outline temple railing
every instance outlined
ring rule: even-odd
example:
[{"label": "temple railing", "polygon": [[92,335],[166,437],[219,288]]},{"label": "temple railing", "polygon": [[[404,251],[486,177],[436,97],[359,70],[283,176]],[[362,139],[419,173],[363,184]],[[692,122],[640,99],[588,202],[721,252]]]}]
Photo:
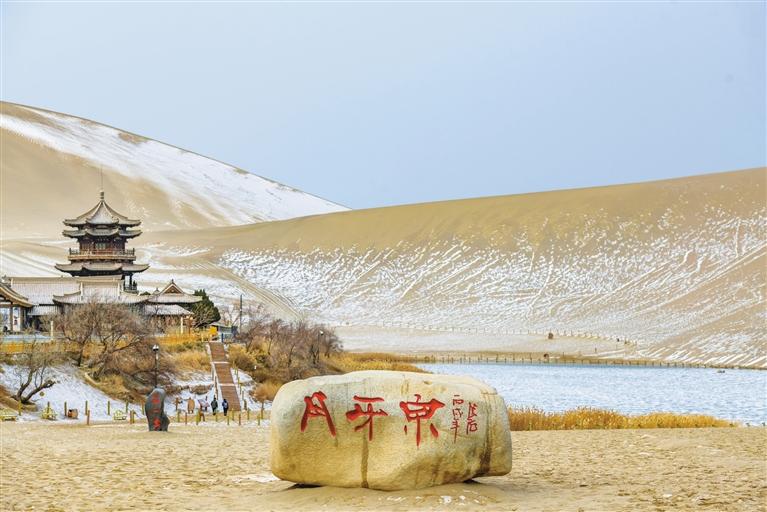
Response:
[{"label": "temple railing", "polygon": [[131,260],[135,259],[135,249],[115,250],[106,249],[104,250],[89,250],[69,249],[69,260],[90,259],[127,259]]}]

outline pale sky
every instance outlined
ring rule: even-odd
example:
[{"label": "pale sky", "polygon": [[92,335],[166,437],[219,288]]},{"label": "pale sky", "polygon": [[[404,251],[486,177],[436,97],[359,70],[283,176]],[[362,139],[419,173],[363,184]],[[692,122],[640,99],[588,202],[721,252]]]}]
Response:
[{"label": "pale sky", "polygon": [[767,165],[765,119],[765,2],[335,3],[2,3],[1,99],[81,116],[191,150],[354,208],[650,180]]}]

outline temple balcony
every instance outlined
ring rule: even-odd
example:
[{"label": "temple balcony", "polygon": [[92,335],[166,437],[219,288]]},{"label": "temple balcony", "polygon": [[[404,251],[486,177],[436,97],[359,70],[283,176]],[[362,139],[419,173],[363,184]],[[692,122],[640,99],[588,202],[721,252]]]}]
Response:
[{"label": "temple balcony", "polygon": [[135,249],[116,250],[112,249],[95,250],[89,250],[69,249],[69,261],[75,261],[98,260],[115,260],[126,261],[124,260],[134,261],[136,257],[135,253]]}]

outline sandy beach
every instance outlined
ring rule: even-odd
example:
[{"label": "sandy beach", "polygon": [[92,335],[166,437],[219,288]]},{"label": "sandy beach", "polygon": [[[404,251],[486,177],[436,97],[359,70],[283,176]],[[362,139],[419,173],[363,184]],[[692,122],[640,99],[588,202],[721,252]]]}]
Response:
[{"label": "sandy beach", "polygon": [[201,426],[171,424],[170,433],[148,433],[144,425],[104,424],[89,426],[25,422],[0,424],[2,463],[0,470],[0,509],[7,510],[443,510],[447,509],[543,511],[700,510],[764,511],[767,500],[767,432],[765,428],[517,432],[513,433],[514,470],[509,475],[413,491],[387,492],[359,489],[301,487],[276,479],[269,471],[268,426],[253,423],[240,426],[210,423]]}]

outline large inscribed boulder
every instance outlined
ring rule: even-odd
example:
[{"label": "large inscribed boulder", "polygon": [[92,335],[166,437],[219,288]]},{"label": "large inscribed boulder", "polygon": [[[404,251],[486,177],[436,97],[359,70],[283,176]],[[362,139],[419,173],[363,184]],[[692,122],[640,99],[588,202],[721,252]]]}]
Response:
[{"label": "large inscribed boulder", "polygon": [[280,478],[298,483],[393,490],[410,489],[463,481],[479,476],[502,475],[511,471],[511,439],[505,403],[493,388],[473,378],[453,376],[389,371],[364,371],[335,376],[325,376],[290,382],[282,387],[275,398],[271,412],[271,471]]}]

